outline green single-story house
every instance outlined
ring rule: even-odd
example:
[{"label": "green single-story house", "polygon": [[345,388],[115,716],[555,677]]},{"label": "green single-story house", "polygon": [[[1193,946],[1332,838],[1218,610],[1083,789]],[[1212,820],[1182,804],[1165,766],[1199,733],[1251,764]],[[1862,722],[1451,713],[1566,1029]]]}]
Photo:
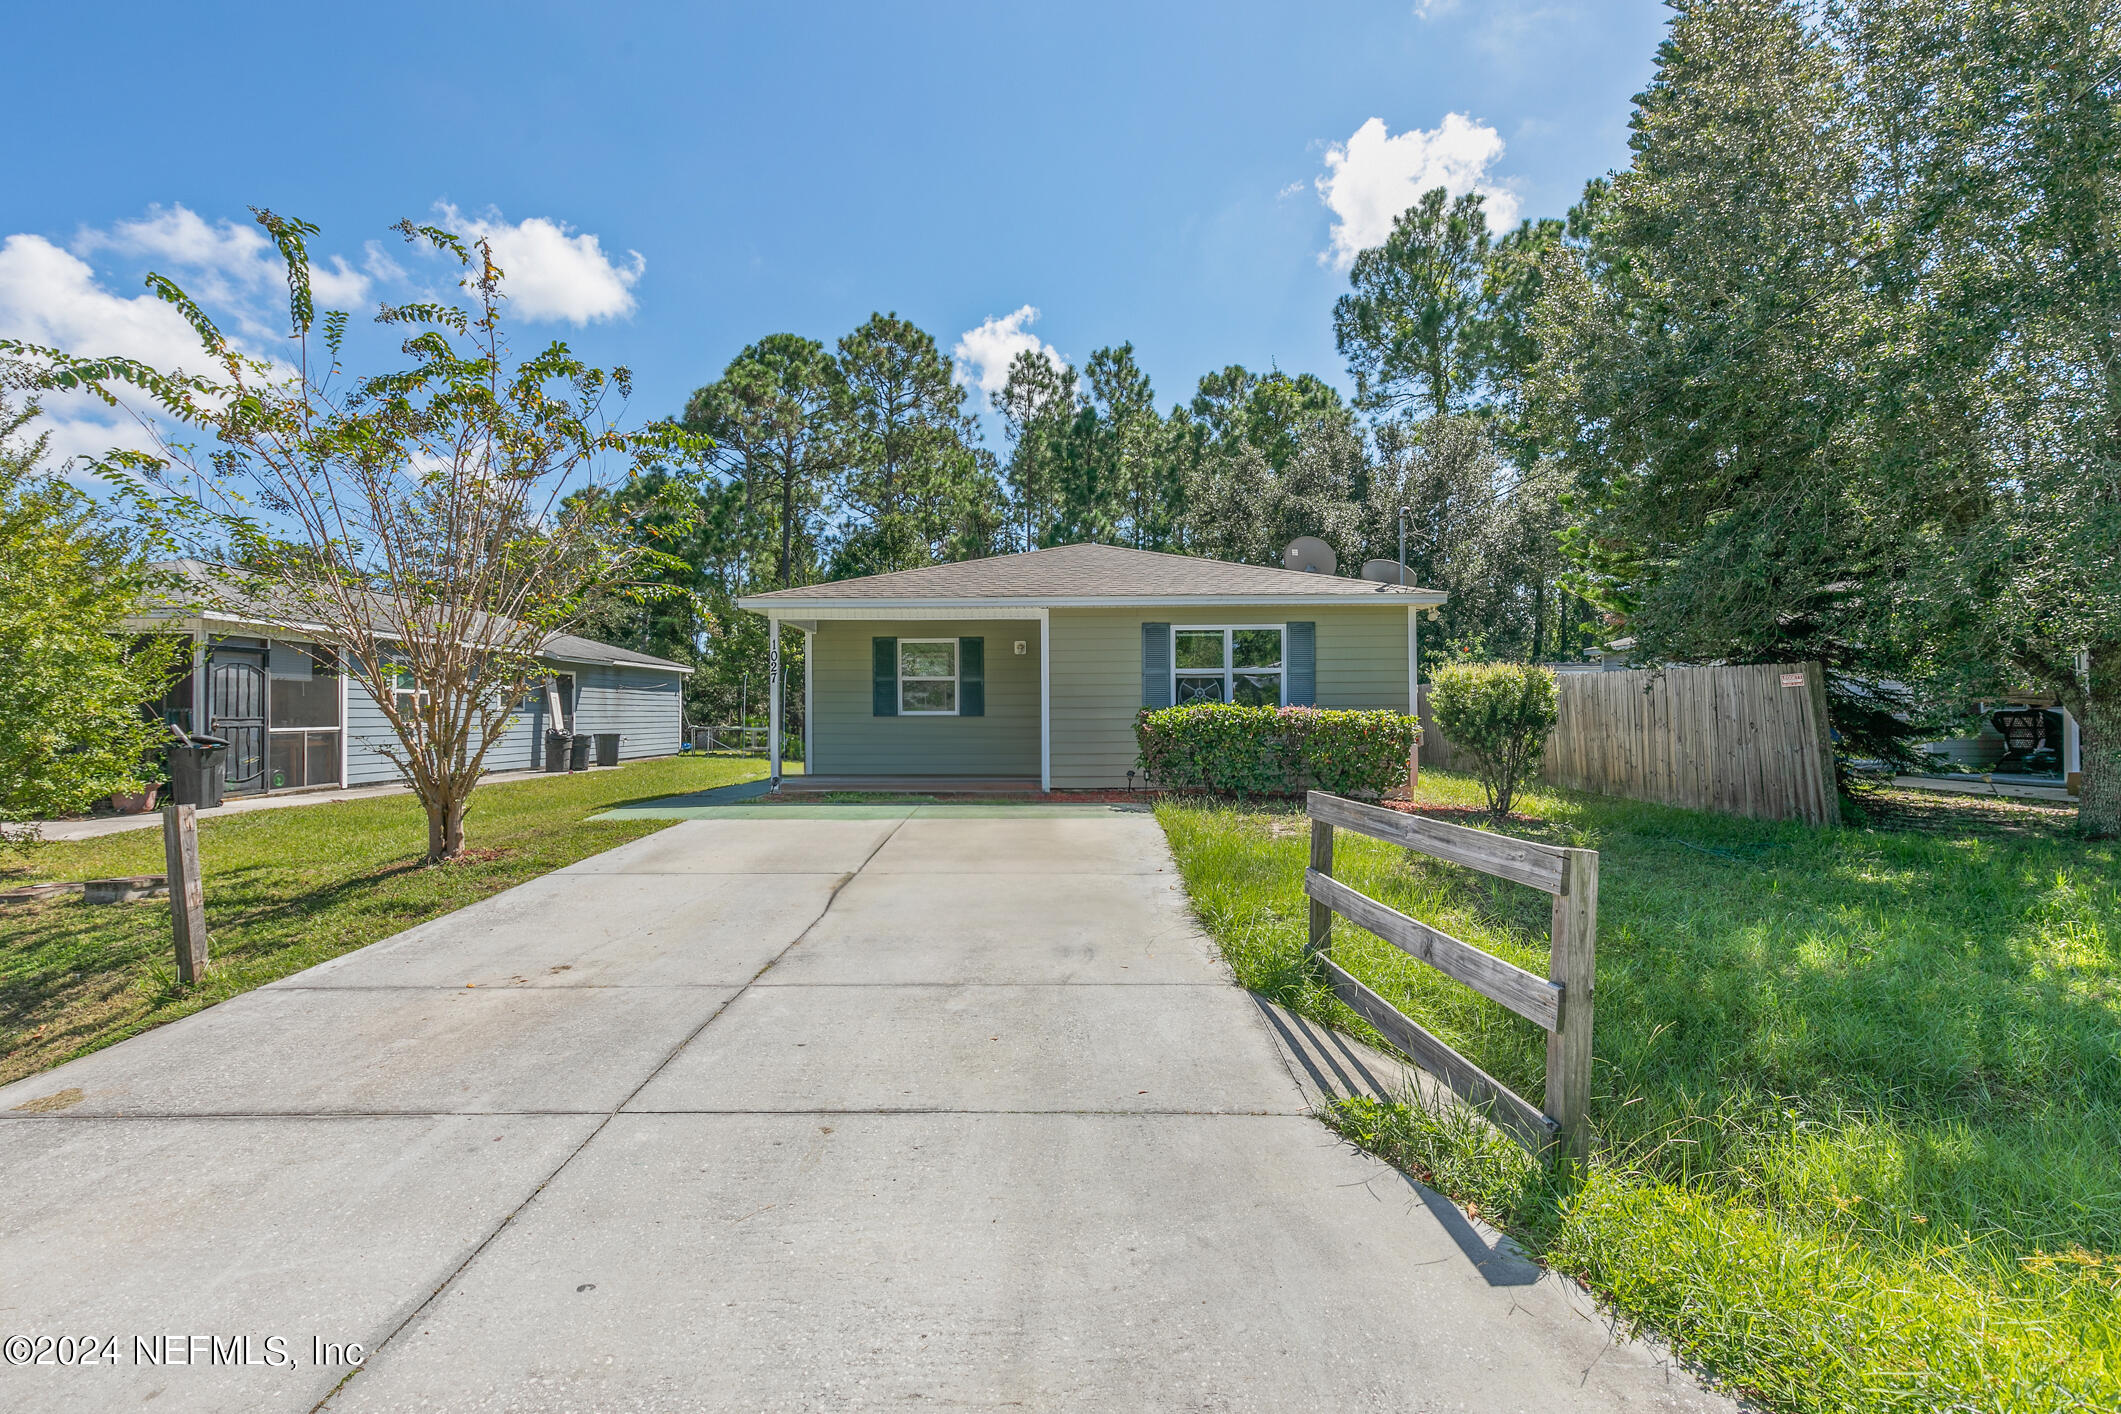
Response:
[{"label": "green single-story house", "polygon": [[[1437,590],[1096,544],[1078,544],[757,594],[737,603],[770,619],[776,670],[772,721],[781,721],[778,660],[781,627],[804,632],[804,776],[790,788],[969,787],[1052,790],[1125,788],[1136,765],[1135,716],[1140,708],[1215,701],[1410,712],[1418,663],[1415,615],[1445,601]],[[776,789],[782,780],[777,732],[770,766]]]}]

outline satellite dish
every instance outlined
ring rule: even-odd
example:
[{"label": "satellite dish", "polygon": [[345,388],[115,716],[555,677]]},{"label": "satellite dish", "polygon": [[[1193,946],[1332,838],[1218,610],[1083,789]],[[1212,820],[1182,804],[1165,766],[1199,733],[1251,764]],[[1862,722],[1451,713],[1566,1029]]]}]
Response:
[{"label": "satellite dish", "polygon": [[1291,571],[1332,575],[1337,572],[1337,556],[1329,545],[1318,537],[1302,536],[1289,543],[1283,554],[1284,567]]},{"label": "satellite dish", "polygon": [[1412,576],[1399,561],[1390,559],[1371,559],[1364,562],[1360,576],[1365,580],[1382,584],[1411,586],[1415,583]]}]

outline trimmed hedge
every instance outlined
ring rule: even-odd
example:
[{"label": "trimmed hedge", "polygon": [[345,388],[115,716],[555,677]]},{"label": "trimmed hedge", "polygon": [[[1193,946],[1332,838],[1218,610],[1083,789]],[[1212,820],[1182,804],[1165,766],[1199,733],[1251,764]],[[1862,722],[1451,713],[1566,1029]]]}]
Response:
[{"label": "trimmed hedge", "polygon": [[1251,707],[1226,703],[1141,710],[1135,722],[1140,764],[1152,785],[1164,789],[1205,789],[1241,796],[1295,795],[1311,788],[1343,795],[1379,797],[1407,783],[1410,753],[1420,731],[1415,719],[1394,712]]}]

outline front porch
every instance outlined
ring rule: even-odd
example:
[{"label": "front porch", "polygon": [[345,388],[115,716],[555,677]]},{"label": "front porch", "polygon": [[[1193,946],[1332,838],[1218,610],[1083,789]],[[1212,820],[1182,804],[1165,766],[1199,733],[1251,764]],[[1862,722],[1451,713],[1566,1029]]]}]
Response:
[{"label": "front porch", "polygon": [[804,619],[768,614],[771,623],[769,721],[784,722],[779,664],[780,628],[795,628],[806,636],[801,680],[803,775],[782,772],[780,732],[768,732],[769,775],[783,793],[876,792],[962,795],[1037,795],[1044,789],[1048,739],[1044,611],[967,606],[945,612],[814,610]]},{"label": "front porch", "polygon": [[961,776],[922,774],[890,775],[867,775],[845,774],[819,775],[782,775],[779,784],[781,794],[812,794],[845,792],[940,795],[1021,795],[1041,793],[1041,783],[1037,776]]}]

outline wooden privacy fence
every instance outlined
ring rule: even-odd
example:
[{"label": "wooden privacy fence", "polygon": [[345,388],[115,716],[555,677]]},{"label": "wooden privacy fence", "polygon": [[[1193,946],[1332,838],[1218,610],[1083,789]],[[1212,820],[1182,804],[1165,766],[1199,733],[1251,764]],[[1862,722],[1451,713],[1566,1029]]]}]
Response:
[{"label": "wooden privacy fence", "polygon": [[[1555,847],[1425,819],[1313,791],[1306,801],[1312,824],[1310,863],[1303,886],[1310,901],[1308,950],[1341,1000],[1397,1047],[1537,1155],[1556,1145],[1576,1159],[1588,1156],[1598,858],[1597,851]],[[1333,877],[1334,828],[1343,828],[1553,894],[1549,977],[1540,977],[1431,927],[1349,887]],[[1548,1032],[1545,1110],[1532,1105],[1378,996],[1330,957],[1332,919],[1337,914],[1541,1026]]]},{"label": "wooden privacy fence", "polygon": [[[1543,758],[1541,779],[1556,786],[1736,815],[1827,824],[1839,818],[1822,672],[1818,663],[1557,673],[1558,721]],[[1423,764],[1465,770],[1471,763],[1439,730],[1430,709],[1430,687],[1420,688]]]}]

